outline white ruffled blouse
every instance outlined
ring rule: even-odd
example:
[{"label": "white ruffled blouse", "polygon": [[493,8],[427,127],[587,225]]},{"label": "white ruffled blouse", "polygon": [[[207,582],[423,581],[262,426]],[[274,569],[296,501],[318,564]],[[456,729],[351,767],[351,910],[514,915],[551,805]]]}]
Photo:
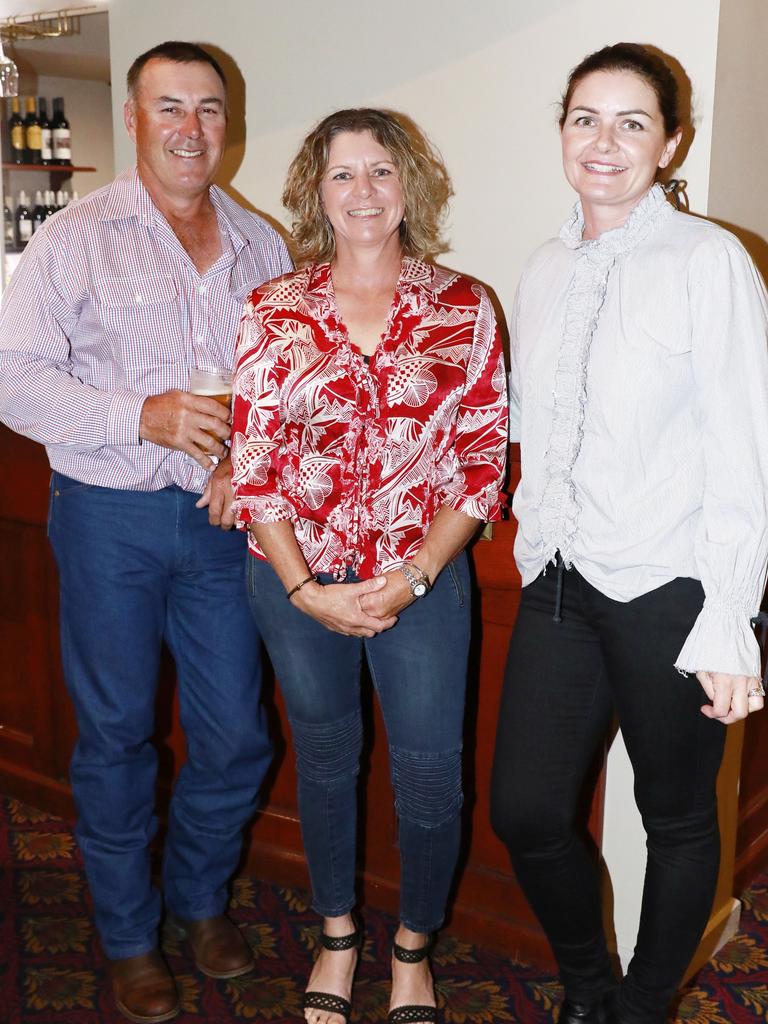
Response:
[{"label": "white ruffled blouse", "polygon": [[525,586],[535,579],[560,549],[563,559],[606,596],[624,603],[682,576],[702,580],[705,603],[675,663],[680,671],[706,670],[760,676],[760,652],[749,622],[758,610],[765,586],[768,557],[768,296],[750,257],[735,237],[712,223],[672,209],[658,184],[640,201],[624,225],[593,240],[582,240],[583,218],[579,203],[559,235],[536,251],[526,265],[517,292],[511,326],[511,439],[521,441],[522,478],[512,504],[519,525],[514,554]]}]

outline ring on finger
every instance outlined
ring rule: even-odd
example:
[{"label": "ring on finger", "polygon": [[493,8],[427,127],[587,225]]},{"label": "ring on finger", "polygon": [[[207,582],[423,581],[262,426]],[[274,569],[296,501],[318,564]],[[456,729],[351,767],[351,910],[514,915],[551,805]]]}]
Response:
[{"label": "ring on finger", "polygon": [[765,695],[765,691],[762,682],[758,687],[754,687],[749,689],[747,693],[748,698],[763,698]]}]

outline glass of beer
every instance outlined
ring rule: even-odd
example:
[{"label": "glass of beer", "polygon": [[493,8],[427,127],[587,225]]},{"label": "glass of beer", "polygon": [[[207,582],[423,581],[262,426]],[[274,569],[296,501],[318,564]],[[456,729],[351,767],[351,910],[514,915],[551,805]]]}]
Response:
[{"label": "glass of beer", "polygon": [[[230,410],[232,397],[232,381],[233,375],[231,370],[225,369],[205,367],[192,367],[190,381],[190,392],[195,395],[203,396],[212,398]],[[208,431],[204,431],[218,443],[220,439]]]}]

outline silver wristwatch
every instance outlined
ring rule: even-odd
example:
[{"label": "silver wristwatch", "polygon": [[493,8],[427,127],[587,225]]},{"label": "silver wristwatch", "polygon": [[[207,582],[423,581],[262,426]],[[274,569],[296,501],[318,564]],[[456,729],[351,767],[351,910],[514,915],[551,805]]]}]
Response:
[{"label": "silver wristwatch", "polygon": [[409,585],[412,595],[416,598],[425,597],[431,588],[431,584],[428,575],[417,566],[412,563],[402,563],[399,568]]}]

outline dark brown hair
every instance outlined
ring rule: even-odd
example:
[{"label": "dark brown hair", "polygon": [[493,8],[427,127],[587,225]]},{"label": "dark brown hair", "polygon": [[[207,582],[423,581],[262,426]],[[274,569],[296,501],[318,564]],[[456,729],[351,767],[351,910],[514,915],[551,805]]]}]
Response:
[{"label": "dark brown hair", "polygon": [[179,63],[206,63],[212,67],[222,82],[226,96],[227,88],[227,83],[225,75],[218,61],[200,45],[194,43],[182,41],[166,41],[139,55],[132,63],[127,73],[127,89],[129,97],[134,98],[141,72],[146,64],[153,59],[164,59]]},{"label": "dark brown hair", "polygon": [[618,43],[603,48],[587,56],[571,71],[561,103],[560,127],[563,128],[575,87],[589,74],[600,71],[630,71],[642,77],[655,91],[667,138],[671,137],[680,127],[679,94],[677,81],[670,67],[662,57],[644,45],[633,43]]},{"label": "dark brown hair", "polygon": [[422,258],[436,255],[447,248],[440,232],[452,191],[449,177],[439,155],[419,129],[403,116],[389,111],[367,108],[353,108],[335,112],[321,121],[305,139],[290,166],[282,197],[283,204],[292,215],[292,233],[299,263],[331,261],[335,253],[335,238],[322,206],[320,195],[320,185],[328,164],[328,155],[332,138],[343,132],[361,133],[368,131],[389,154],[399,173],[406,213],[400,227],[401,246],[405,254]]}]

